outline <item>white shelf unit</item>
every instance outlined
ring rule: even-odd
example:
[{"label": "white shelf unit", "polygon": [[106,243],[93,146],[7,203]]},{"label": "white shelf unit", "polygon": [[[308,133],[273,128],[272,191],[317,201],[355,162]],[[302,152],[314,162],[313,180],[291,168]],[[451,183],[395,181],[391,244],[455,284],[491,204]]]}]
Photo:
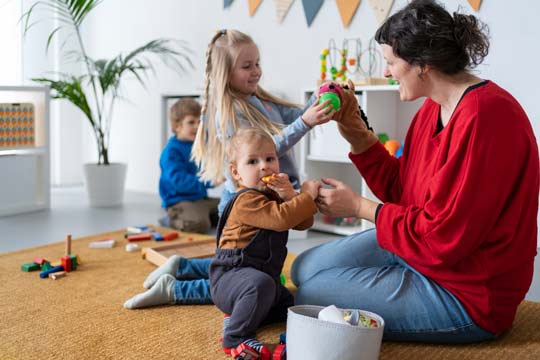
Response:
[{"label": "white shelf unit", "polygon": [[0,103],[32,103],[34,107],[34,146],[10,148],[6,147],[0,147],[0,167],[2,175],[0,177],[0,216],[10,215],[27,212],[46,209],[50,208],[50,189],[49,122],[49,91],[48,87],[32,86],[0,86]]},{"label": "white shelf unit", "polygon": [[[309,135],[302,140],[300,148],[300,167],[303,180],[308,178],[317,179],[328,177],[342,181],[350,186],[358,193],[365,197],[379,201],[372,193],[366,183],[348,157],[350,149],[349,145],[340,135],[336,122],[332,121],[328,123],[314,128]],[[390,139],[395,139],[403,142],[407,130],[414,115],[424,100],[420,99],[412,102],[402,102],[399,98],[399,85],[371,85],[369,86],[356,86],[355,91],[359,103],[366,114],[370,125],[376,133],[386,133]],[[374,224],[364,220],[357,226],[344,226],[324,223],[319,216],[316,220],[313,229],[342,235],[348,235],[371,228]],[[302,90],[301,99],[302,103],[306,102],[317,88],[307,88]]]}]

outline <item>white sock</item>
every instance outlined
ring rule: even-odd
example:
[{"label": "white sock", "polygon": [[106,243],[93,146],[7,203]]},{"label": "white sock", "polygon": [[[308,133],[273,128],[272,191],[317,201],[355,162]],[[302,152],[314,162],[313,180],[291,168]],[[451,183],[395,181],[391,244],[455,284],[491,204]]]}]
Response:
[{"label": "white sock", "polygon": [[174,289],[175,277],[169,274],[163,274],[155,283],[150,290],[139,294],[126,301],[123,306],[127,309],[134,309],[167,304],[173,304],[175,301]]},{"label": "white sock", "polygon": [[182,257],[177,255],[173,255],[162,265],[149,274],[144,282],[143,286],[149,290],[154,284],[162,275],[167,274],[172,275],[170,276],[176,277],[177,270],[181,261]]}]

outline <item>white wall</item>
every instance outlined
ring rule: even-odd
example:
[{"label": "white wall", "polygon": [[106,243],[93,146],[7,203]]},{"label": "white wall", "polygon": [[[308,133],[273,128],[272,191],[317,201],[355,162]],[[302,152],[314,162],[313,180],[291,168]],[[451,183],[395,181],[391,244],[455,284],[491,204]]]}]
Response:
[{"label": "white wall", "polygon": [[[197,68],[180,77],[158,64],[156,77],[150,77],[145,90],[134,82],[125,84],[124,95],[131,101],[117,105],[113,127],[110,157],[112,161],[128,162],[127,189],[148,192],[157,192],[159,173],[158,159],[161,149],[160,94],[188,92],[202,87],[204,55],[208,41],[217,28],[236,28],[251,35],[260,48],[264,75],[262,83],[264,87],[294,101],[300,101],[300,88],[314,86],[318,76],[320,50],[328,45],[328,38],[334,38],[339,46],[344,38],[361,37],[365,45],[378,26],[368,1],[363,0],[348,30],[344,30],[335,2],[331,0],[325,2],[311,27],[307,27],[301,1],[295,1],[283,23],[277,24],[274,1],[264,0],[253,18],[249,16],[246,1],[236,0],[229,9],[224,9],[222,0],[179,1],[175,0],[148,1],[144,0],[110,0],[102,3],[90,18],[84,33],[90,55],[94,57],[110,57],[139,46],[145,42],[158,37],[178,38],[188,41],[194,51],[192,59]],[[537,60],[540,56],[540,49],[537,44],[540,37],[540,28],[537,24],[536,14],[540,13],[540,2],[528,1],[524,11],[504,1],[484,0],[478,16],[491,27],[491,53],[478,71],[482,77],[491,79],[510,91],[521,103],[530,117],[537,135],[540,129],[540,104],[537,86],[539,78]],[[95,145],[88,128],[85,124],[80,131],[76,129],[63,135],[78,140],[82,133],[82,148],[62,149],[71,152],[68,166],[63,167],[64,171],[74,167],[80,172],[79,157],[86,161],[97,160]],[[445,0],[448,11],[454,11],[461,5],[466,12],[473,12],[466,0]],[[392,12],[406,4],[406,0],[396,0]],[[70,175],[70,182],[77,181]],[[73,153],[80,151],[80,157]]]},{"label": "white wall", "polygon": [[0,44],[2,44],[2,56],[0,56],[0,85],[4,86],[11,85],[19,85],[21,81],[22,70],[21,69],[21,27],[18,23],[21,13],[21,4],[16,1],[5,2],[0,2]]}]

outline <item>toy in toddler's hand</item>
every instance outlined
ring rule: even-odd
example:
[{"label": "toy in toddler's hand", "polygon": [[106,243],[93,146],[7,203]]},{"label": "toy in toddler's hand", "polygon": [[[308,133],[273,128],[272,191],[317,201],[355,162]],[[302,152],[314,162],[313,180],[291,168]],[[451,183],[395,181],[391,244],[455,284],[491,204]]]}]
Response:
[{"label": "toy in toddler's hand", "polygon": [[319,103],[321,104],[327,100],[331,100],[328,106],[332,106],[335,111],[339,111],[341,107],[342,99],[342,91],[341,87],[333,83],[328,83],[322,85],[319,90]]}]

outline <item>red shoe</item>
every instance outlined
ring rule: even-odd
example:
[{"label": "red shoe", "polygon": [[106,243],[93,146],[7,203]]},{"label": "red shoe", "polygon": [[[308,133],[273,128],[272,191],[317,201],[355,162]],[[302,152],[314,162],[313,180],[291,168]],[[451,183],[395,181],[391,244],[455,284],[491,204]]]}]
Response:
[{"label": "red shoe", "polygon": [[284,344],[279,344],[275,349],[273,354],[272,356],[272,360],[285,360],[286,358],[286,345]]},{"label": "red shoe", "polygon": [[262,346],[260,353],[245,343],[240,343],[236,348],[232,349],[231,354],[235,360],[271,360],[271,355],[268,349],[264,346]]}]

